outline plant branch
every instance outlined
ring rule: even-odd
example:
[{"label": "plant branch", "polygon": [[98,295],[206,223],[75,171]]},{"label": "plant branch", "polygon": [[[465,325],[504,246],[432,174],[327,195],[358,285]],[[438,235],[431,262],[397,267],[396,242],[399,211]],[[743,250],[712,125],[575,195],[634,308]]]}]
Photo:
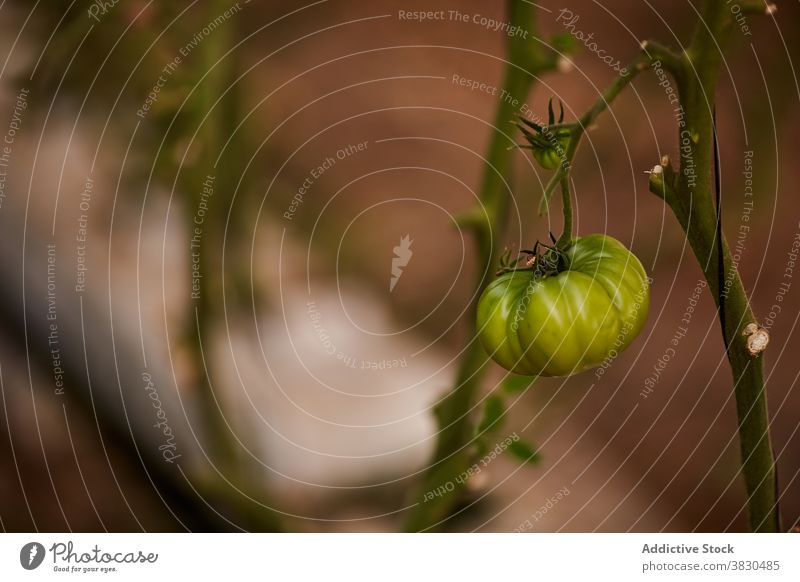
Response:
[{"label": "plant branch", "polygon": [[571,133],[569,143],[566,149],[560,166],[545,188],[539,209],[540,215],[547,214],[549,207],[549,199],[555,189],[561,182],[563,177],[568,174],[577,149],[584,134],[591,126],[597,117],[607,109],[614,100],[633,80],[638,74],[647,68],[649,64],[658,60],[666,69],[669,62],[669,71],[679,61],[679,57],[666,48],[656,44],[651,41],[646,41],[643,45],[642,50],[625,69],[627,74],[618,76],[587,111],[576,122],[559,127],[569,128]]},{"label": "plant branch", "polygon": [[[690,72],[681,91],[681,98],[685,108],[691,157],[682,156],[678,193],[682,203],[674,210],[702,267],[718,307],[725,301],[726,313],[724,335],[729,341],[727,353],[733,373],[743,470],[748,497],[750,527],[754,531],[778,531],[779,525],[775,493],[776,487],[774,461],[769,436],[769,423],[763,379],[763,359],[749,355],[743,330],[745,326],[756,321],[739,275],[731,259],[728,245],[724,238],[716,245],[716,210],[712,205],[710,174],[711,151],[709,146],[713,138],[712,105],[722,59],[719,47],[725,46],[733,22],[727,6],[723,0],[711,0],[706,3],[702,21],[698,25],[687,53]],[[725,282],[720,282],[717,275],[718,247],[722,247],[723,265],[728,265]],[[694,185],[690,179],[689,165],[693,159],[694,167],[702,168]],[[693,212],[687,213],[687,199]]]},{"label": "plant branch", "polygon": [[[481,207],[466,214],[460,225],[471,228],[475,236],[476,262],[478,273],[470,313],[474,314],[477,299],[490,280],[497,257],[501,227],[506,221],[508,204],[511,193],[508,186],[513,150],[508,148],[510,140],[504,131],[519,115],[519,104],[525,100],[534,82],[535,77],[556,67],[557,59],[553,53],[544,49],[542,43],[514,36],[508,38],[508,59],[505,69],[503,88],[513,99],[501,99],[495,115],[494,130],[488,150],[480,192]],[[420,531],[438,528],[451,512],[463,493],[463,484],[454,481],[471,463],[473,454],[470,445],[474,435],[473,424],[470,416],[488,358],[473,328],[458,371],[455,388],[438,404],[435,411],[439,424],[438,442],[433,460],[422,481],[416,504],[411,510],[406,526],[408,531]],[[507,0],[510,24],[530,32],[530,37],[536,38],[536,8],[524,0]],[[454,486],[447,494],[426,500],[425,494],[451,482]]]},{"label": "plant branch", "polygon": [[561,185],[563,212],[563,230],[561,235],[556,243],[556,247],[563,250],[569,247],[572,241],[573,221],[573,213],[571,197],[569,186],[569,173],[565,172],[562,177],[561,181]]},{"label": "plant branch", "polygon": [[[669,205],[685,232],[691,247],[701,266],[718,308],[725,305],[721,319],[728,357],[733,373],[743,470],[748,497],[750,527],[754,531],[779,531],[779,519],[776,502],[776,485],[775,468],[768,430],[769,424],[763,380],[762,357],[749,354],[744,328],[756,322],[739,275],[731,260],[729,248],[723,236],[717,238],[717,211],[713,203],[711,181],[713,127],[712,110],[723,56],[720,49],[727,43],[734,22],[725,0],[706,0],[691,41],[685,52],[679,56],[651,40],[643,44],[643,51],[628,68],[630,75],[617,79],[575,124],[563,164],[545,189],[541,209],[546,212],[550,194],[568,171],[582,136],[594,120],[648,63],[657,62],[675,78],[684,115],[679,122],[680,168],[674,171],[666,155],[650,174],[650,189]],[[770,14],[775,9],[763,4],[758,7],[751,1],[748,11]],[[719,281],[719,264],[725,270],[725,281]]]},{"label": "plant branch", "polygon": [[776,5],[770,2],[766,2],[763,0],[738,0],[738,4],[741,9],[742,14],[751,15],[769,15],[774,13],[777,9]]},{"label": "plant branch", "polygon": [[[711,149],[714,129],[712,116],[714,97],[722,60],[721,47],[725,46],[733,24],[731,14],[724,0],[708,0],[684,57],[685,76],[677,78],[679,93],[685,116],[679,130],[679,142],[682,146],[680,168],[677,173],[670,168],[668,160],[662,160],[662,171],[651,174],[650,189],[665,200],[672,209],[682,227],[703,271],[718,308],[724,304],[725,311],[723,336],[728,342],[727,356],[733,373],[743,470],[748,497],[749,520],[752,531],[775,532],[780,528],[776,500],[776,483],[775,468],[768,430],[769,423],[763,379],[763,358],[749,354],[743,329],[756,321],[739,275],[731,259],[728,245],[723,236],[717,241],[717,211],[712,202],[711,173],[712,158]],[[726,265],[724,282],[719,280],[718,268],[719,263]]]},{"label": "plant branch", "polygon": [[[768,420],[761,358],[748,352],[743,329],[756,323],[737,271],[733,266],[727,271],[725,281],[719,281],[718,265],[733,265],[725,237],[717,238],[716,210],[712,202],[710,182],[713,102],[722,59],[721,48],[729,38],[733,18],[724,0],[706,0],[690,44],[681,56],[651,40],[643,44],[641,52],[627,68],[627,74],[619,76],[576,123],[554,126],[549,129],[570,129],[570,138],[560,166],[545,188],[540,211],[547,212],[550,197],[556,186],[561,185],[564,205],[564,238],[571,230],[572,214],[568,183],[570,167],[582,136],[594,121],[629,84],[637,74],[652,64],[660,64],[676,81],[684,116],[679,122],[679,142],[683,146],[679,172],[674,172],[666,155],[650,175],[650,188],[670,206],[683,229],[704,273],[718,306],[724,301],[727,315],[722,322],[724,337],[731,341],[727,353],[733,372],[744,477],[747,489],[750,525],[754,531],[779,531],[775,470],[768,430]],[[474,337],[462,363],[457,386],[436,410],[442,427],[435,460],[425,479],[425,493],[450,482],[467,465],[470,434],[469,412],[487,357]],[[509,156],[503,153],[503,136],[497,132],[493,138],[481,193],[483,214],[472,211],[469,223],[476,231],[480,265],[490,266],[495,254],[497,231],[491,226],[504,224],[507,199],[503,191],[502,174],[509,168]],[[457,485],[451,494],[429,501],[421,500],[412,512],[409,529],[416,531],[436,526],[445,518],[456,501],[461,488]],[[509,49],[511,62],[507,68],[505,86],[511,94],[518,95],[530,89],[530,79],[520,75],[514,59],[531,56],[515,49],[513,40]],[[498,128],[516,114],[505,101],[500,103],[497,115]],[[532,10],[523,3],[510,0],[511,15],[519,17],[527,10],[533,19]],[[770,13],[775,9],[765,4],[759,8],[751,1],[748,11]],[[487,282],[484,269],[477,285],[477,297]]]},{"label": "plant branch", "polygon": [[648,57],[651,64],[658,64],[675,78],[682,78],[684,75],[684,65],[681,55],[675,52],[670,48],[665,46],[654,40],[647,40],[642,43],[642,50]]},{"label": "plant branch", "polygon": [[[232,189],[239,176],[236,166],[237,155],[234,150],[214,168],[214,163],[223,137],[234,127],[239,105],[237,92],[232,92],[221,102],[216,102],[232,81],[231,59],[222,59],[230,44],[229,27],[220,27],[202,46],[200,52],[199,75],[206,75],[197,90],[201,113],[207,116],[197,134],[200,153],[194,162],[186,165],[184,186],[189,192],[190,204],[186,205],[190,236],[196,232],[195,211],[205,202],[210,208],[194,250],[202,276],[197,283],[197,297],[190,306],[192,313],[189,322],[189,343],[197,372],[197,403],[206,432],[208,462],[215,467],[200,485],[212,499],[224,507],[231,508],[247,529],[254,531],[280,531],[281,525],[277,513],[268,508],[267,492],[261,483],[257,483],[243,465],[240,451],[225,416],[225,400],[220,389],[215,390],[214,381],[216,368],[213,357],[215,325],[219,324],[223,300],[221,259],[223,250],[223,235],[227,208],[232,202]],[[225,0],[214,0],[205,6],[210,20],[229,8]],[[214,176],[211,182],[215,193],[207,202],[203,201],[203,192],[210,173]],[[254,504],[248,497],[263,500]],[[234,292],[234,300],[241,298]],[[231,149],[237,145],[233,139]]]}]

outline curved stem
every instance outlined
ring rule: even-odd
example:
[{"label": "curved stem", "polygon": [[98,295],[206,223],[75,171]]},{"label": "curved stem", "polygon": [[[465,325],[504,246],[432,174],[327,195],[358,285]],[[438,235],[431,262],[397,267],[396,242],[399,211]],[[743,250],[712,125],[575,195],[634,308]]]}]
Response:
[{"label": "curved stem", "polygon": [[[750,355],[742,332],[746,325],[756,321],[739,275],[732,262],[727,242],[721,232],[717,238],[717,211],[712,201],[711,175],[713,128],[713,103],[722,60],[721,47],[726,45],[732,25],[732,17],[724,0],[707,0],[691,42],[684,56],[685,77],[677,79],[680,98],[684,111],[684,123],[679,130],[679,140],[688,144],[687,155],[682,155],[679,172],[675,172],[666,164],[662,174],[651,176],[650,188],[667,202],[684,230],[694,253],[698,260],[718,308],[724,306],[721,323],[733,376],[739,431],[742,466],[748,498],[749,521],[752,531],[774,532],[780,529],[776,497],[777,485],[774,460],[770,442],[768,413],[763,378],[763,357]],[[719,282],[718,267],[720,263],[731,266],[726,270],[727,290]]]},{"label": "curved stem", "polygon": [[[742,466],[748,498],[750,528],[754,531],[779,531],[779,520],[776,502],[776,482],[774,462],[769,434],[769,423],[763,379],[763,358],[749,355],[742,331],[747,324],[756,322],[739,275],[731,259],[727,242],[723,235],[716,245],[716,211],[712,203],[710,172],[713,125],[712,113],[716,86],[722,62],[721,47],[726,44],[732,27],[732,17],[724,0],[708,0],[686,54],[687,78],[679,87],[691,143],[691,157],[682,157],[678,183],[678,198],[673,208],[701,265],[718,307],[725,303],[724,335],[728,340],[727,356],[732,369],[737,409]],[[717,268],[719,260],[730,266],[726,275],[730,283],[727,290],[718,283]],[[701,170],[694,185],[690,178],[690,163]],[[719,247],[724,255],[719,257]]]},{"label": "curved stem", "polygon": [[[768,429],[768,419],[761,358],[748,355],[742,329],[755,320],[736,268],[728,274],[729,289],[721,289],[717,269],[718,263],[732,265],[728,246],[722,235],[718,240],[710,186],[713,101],[722,58],[721,49],[729,35],[733,19],[724,0],[707,0],[690,44],[682,56],[650,41],[627,69],[629,74],[618,77],[577,123],[562,126],[571,130],[571,138],[561,165],[545,189],[540,211],[546,212],[550,197],[556,186],[561,185],[564,204],[564,232],[558,242],[563,244],[572,233],[572,211],[568,183],[569,169],[583,134],[638,73],[657,61],[676,81],[684,113],[679,138],[688,137],[690,156],[682,157],[680,172],[674,172],[665,157],[659,171],[651,175],[650,188],[670,206],[683,229],[704,273],[718,306],[724,301],[726,309],[723,334],[730,342],[727,354],[733,372],[743,469],[747,489],[750,526],[755,531],[779,531],[779,519],[776,500],[776,476]],[[427,498],[426,493],[452,481],[467,464],[471,424],[468,417],[474,395],[488,357],[473,336],[462,363],[456,387],[436,410],[442,427],[435,460],[424,481],[423,496],[412,511],[408,527],[414,531],[436,526],[446,517],[458,498],[462,486],[456,485],[447,495]],[[481,193],[485,221],[470,221],[476,232],[480,264],[485,267],[491,264],[495,254],[497,231],[492,225],[504,224],[506,200],[500,175],[509,167],[509,155],[502,152],[504,141],[498,132],[493,138]],[[513,96],[530,87],[530,80],[520,75],[514,63],[526,55],[511,42],[505,85]],[[533,10],[522,1],[508,0],[513,21],[525,14],[532,20]],[[498,108],[497,126],[512,120],[515,113],[504,100]],[[487,268],[479,278],[476,298],[485,286]]]},{"label": "curved stem", "polygon": [[[541,42],[524,40],[518,36],[508,38],[508,60],[505,70],[503,87],[506,98],[499,100],[480,191],[481,209],[469,213],[470,219],[461,224],[472,228],[475,235],[477,274],[473,304],[469,312],[474,315],[477,299],[489,281],[496,261],[501,225],[505,224],[510,193],[508,184],[513,150],[508,147],[513,144],[503,130],[517,120],[520,104],[524,102],[537,75],[553,69],[557,63],[554,54],[543,51]],[[470,414],[488,359],[473,327],[469,344],[465,347],[454,388],[439,404],[435,410],[439,426],[439,434],[434,457],[422,480],[416,503],[411,510],[405,527],[409,531],[429,530],[439,527],[460,500],[464,485],[454,480],[472,463],[471,442],[473,438],[473,424]],[[536,7],[524,0],[508,0],[509,22],[513,25],[529,31],[531,37],[536,38]],[[444,485],[448,487],[448,492],[438,497],[429,494]]]},{"label": "curved stem", "polygon": [[616,98],[633,80],[638,74],[647,68],[650,63],[658,60],[663,63],[663,59],[669,58],[670,63],[679,57],[668,52],[668,49],[661,48],[657,51],[653,50],[653,44],[649,41],[644,43],[642,52],[625,68],[628,74],[618,76],[612,84],[602,93],[589,110],[580,117],[577,122],[563,126],[570,128],[570,139],[561,164],[545,188],[539,210],[540,214],[545,214],[548,209],[550,196],[561,182],[563,177],[568,174],[577,149],[583,136],[599,115],[605,111]]},{"label": "curved stem", "polygon": [[[677,82],[683,116],[679,129],[679,143],[687,144],[687,153],[681,155],[680,169],[675,173],[666,156],[650,178],[650,190],[665,200],[681,225],[703,272],[718,307],[725,306],[720,312],[727,355],[733,374],[743,471],[748,498],[750,528],[754,531],[773,532],[780,528],[776,495],[777,485],[774,460],[769,435],[769,423],[763,379],[762,357],[748,354],[743,328],[756,321],[737,270],[733,266],[727,241],[717,230],[716,209],[712,200],[711,180],[713,127],[712,113],[716,87],[722,64],[721,48],[725,46],[733,24],[732,15],[724,0],[706,0],[691,41],[685,52],[679,58],[655,43],[646,42],[642,52],[629,67],[631,74],[615,81],[580,119],[575,126],[567,152],[567,160],[548,185],[543,202],[546,209],[547,197],[566,173],[583,134],[589,125],[650,61],[658,60]],[[728,289],[723,289],[718,276],[718,264],[731,265],[726,273]],[[762,14],[770,9],[761,7]]]},{"label": "curved stem", "polygon": [[564,172],[561,181],[561,185],[563,212],[563,231],[556,243],[556,247],[563,250],[569,247],[572,241],[573,225],[573,213],[571,197],[569,186],[569,172]]}]

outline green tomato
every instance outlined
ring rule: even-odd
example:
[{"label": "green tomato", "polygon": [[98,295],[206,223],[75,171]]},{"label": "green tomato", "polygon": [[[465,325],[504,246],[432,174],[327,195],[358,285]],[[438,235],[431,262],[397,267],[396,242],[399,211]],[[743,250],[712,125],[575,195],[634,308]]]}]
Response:
[{"label": "green tomato", "polygon": [[562,164],[569,142],[569,138],[558,138],[556,141],[558,147],[551,145],[544,147],[539,147],[533,148],[532,152],[535,159],[542,167],[548,170],[555,170]]},{"label": "green tomato", "polygon": [[639,260],[620,242],[609,236],[596,234],[576,239],[564,253],[565,259],[558,272],[542,276],[531,270],[517,270],[501,275],[486,288],[478,303],[477,326],[481,342],[493,359],[506,369],[523,375],[567,376],[598,365],[626,348],[638,335],[645,324],[649,308],[649,287],[647,275]]}]

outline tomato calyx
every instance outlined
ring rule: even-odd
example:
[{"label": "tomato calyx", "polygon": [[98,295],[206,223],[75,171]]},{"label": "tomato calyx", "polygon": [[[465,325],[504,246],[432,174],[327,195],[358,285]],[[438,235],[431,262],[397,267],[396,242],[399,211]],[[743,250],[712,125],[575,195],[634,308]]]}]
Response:
[{"label": "tomato calyx", "polygon": [[548,170],[554,170],[568,161],[566,152],[572,135],[572,125],[563,124],[564,112],[562,103],[560,103],[560,112],[558,122],[556,122],[551,98],[548,105],[548,125],[542,125],[520,116],[520,123],[516,124],[529,144],[518,144],[519,148],[532,150],[533,156],[540,165]]},{"label": "tomato calyx", "polygon": [[554,236],[550,232],[551,245],[537,240],[532,249],[521,249],[516,258],[512,258],[510,248],[506,250],[500,258],[499,266],[495,276],[514,271],[532,271],[535,279],[542,279],[552,276],[569,269],[569,257],[565,251],[568,249],[558,247]]}]

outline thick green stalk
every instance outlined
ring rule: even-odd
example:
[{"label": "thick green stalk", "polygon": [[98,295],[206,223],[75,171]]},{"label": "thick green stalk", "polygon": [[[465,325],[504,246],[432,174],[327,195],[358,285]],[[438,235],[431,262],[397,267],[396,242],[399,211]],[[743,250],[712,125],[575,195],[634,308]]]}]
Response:
[{"label": "thick green stalk", "polygon": [[[196,163],[187,165],[185,187],[189,190],[191,203],[187,205],[189,238],[195,233],[197,211],[202,201],[203,184],[209,175],[213,176],[212,181],[214,193],[207,201],[209,211],[201,226],[201,235],[194,248],[202,277],[196,283],[197,298],[190,303],[189,336],[197,369],[198,402],[204,425],[209,435],[207,442],[210,460],[225,473],[231,473],[235,466],[236,450],[221,410],[222,404],[214,392],[213,379],[213,359],[210,354],[213,347],[213,325],[218,316],[221,290],[217,283],[221,240],[221,224],[225,216],[224,198],[230,176],[225,175],[225,167],[213,168],[216,150],[226,130],[221,124],[220,114],[218,109],[206,118],[197,136],[200,152]],[[204,116],[210,110],[228,82],[223,65],[217,63],[228,46],[227,25],[219,28],[202,44],[200,52],[201,60],[197,69],[199,75],[209,73],[199,86],[197,99],[201,104],[200,110]],[[209,19],[214,19],[225,4],[220,0],[208,3],[206,14]]]},{"label": "thick green stalk", "polygon": [[[661,173],[651,174],[650,189],[666,201],[684,230],[691,247],[701,266],[717,305],[724,301],[724,334],[729,362],[733,373],[743,470],[748,497],[749,520],[752,531],[778,531],[780,526],[776,500],[777,481],[768,429],[769,423],[763,380],[762,357],[749,355],[743,330],[748,324],[756,322],[738,272],[734,269],[725,236],[717,244],[716,211],[712,199],[711,185],[713,122],[713,104],[723,56],[721,51],[727,42],[733,25],[733,17],[725,0],[707,0],[690,44],[681,56],[656,43],[646,42],[641,53],[628,68],[631,74],[617,79],[574,125],[570,143],[566,151],[565,162],[546,187],[542,207],[546,209],[549,195],[566,175],[584,132],[630,82],[635,74],[645,69],[650,62],[658,61],[676,80],[683,110],[679,127],[679,144],[683,146],[679,173],[674,172],[667,160],[662,161]],[[742,10],[753,14],[764,13],[767,8],[759,1],[741,3]],[[722,247],[726,291],[720,293],[718,252]]]},{"label": "thick green stalk", "polygon": [[[727,291],[720,289],[718,267],[718,245],[716,239],[716,210],[712,201],[711,171],[713,160],[711,146],[714,132],[712,116],[715,93],[723,56],[721,51],[729,37],[734,22],[725,0],[710,0],[705,3],[702,18],[684,55],[684,76],[678,79],[678,87],[686,125],[679,128],[679,144],[683,145],[679,171],[676,176],[668,167],[651,182],[651,189],[665,198],[682,227],[703,271],[717,306],[724,300],[725,316],[723,333],[728,345],[727,354],[733,374],[743,471],[748,498],[750,528],[754,531],[775,532],[780,528],[776,500],[776,475],[769,434],[769,421],[763,379],[762,356],[750,356],[742,331],[747,324],[756,322],[738,272],[733,266],[727,243],[723,235],[721,243],[725,268]],[[659,180],[670,181],[675,179],[666,192],[658,184]]]},{"label": "thick green stalk", "polygon": [[[555,55],[543,54],[540,43],[536,39],[536,15],[534,6],[523,0],[508,0],[510,23],[530,32],[531,41],[514,36],[508,39],[508,60],[505,71],[502,95],[498,105],[480,191],[481,209],[470,214],[470,220],[464,224],[472,227],[475,235],[475,262],[478,267],[474,298],[478,297],[490,280],[511,194],[508,187],[513,152],[505,133],[517,119],[520,104],[526,99],[536,75],[553,68],[555,64]],[[470,416],[488,358],[473,328],[470,343],[466,346],[454,389],[437,405],[436,412],[439,423],[439,434],[434,458],[422,481],[418,502],[411,510],[406,526],[410,532],[436,528],[445,520],[459,500],[464,486],[454,480],[472,463],[472,452],[469,446],[473,436],[473,423]],[[444,494],[426,500],[426,494],[451,483],[454,487]],[[474,302],[469,313],[474,314],[475,306]]]},{"label": "thick green stalk", "polygon": [[[221,261],[225,220],[239,174],[236,165],[241,157],[234,148],[240,147],[238,138],[232,141],[226,154],[215,168],[214,164],[220,148],[231,130],[237,124],[240,97],[234,87],[215,108],[216,101],[231,84],[235,70],[231,70],[232,55],[222,58],[230,45],[230,24],[217,28],[201,46],[197,77],[208,74],[198,87],[199,112],[203,115],[209,113],[197,135],[200,154],[195,163],[188,165],[185,187],[189,189],[191,204],[187,205],[190,238],[194,233],[196,212],[202,201],[203,185],[209,175],[213,176],[213,194],[207,198],[208,210],[202,224],[201,235],[194,250],[199,254],[201,277],[198,282],[198,297],[190,305],[189,337],[197,370],[198,406],[207,435],[207,454],[219,475],[212,471],[208,480],[197,485],[203,493],[219,504],[223,513],[231,512],[237,525],[253,531],[281,531],[281,525],[276,513],[266,507],[266,492],[260,483],[255,483],[240,462],[238,447],[225,419],[223,400],[214,389],[214,365],[212,356],[214,326],[219,324],[222,311]],[[215,0],[206,6],[207,19],[211,22],[231,6],[226,0]],[[232,302],[241,298],[234,292]],[[248,497],[261,501],[254,504]]]},{"label": "thick green stalk", "polygon": [[562,177],[561,182],[562,201],[563,213],[563,231],[556,243],[556,247],[560,249],[566,249],[571,245],[573,238],[573,213],[571,195],[569,188],[569,173],[567,170]]}]

